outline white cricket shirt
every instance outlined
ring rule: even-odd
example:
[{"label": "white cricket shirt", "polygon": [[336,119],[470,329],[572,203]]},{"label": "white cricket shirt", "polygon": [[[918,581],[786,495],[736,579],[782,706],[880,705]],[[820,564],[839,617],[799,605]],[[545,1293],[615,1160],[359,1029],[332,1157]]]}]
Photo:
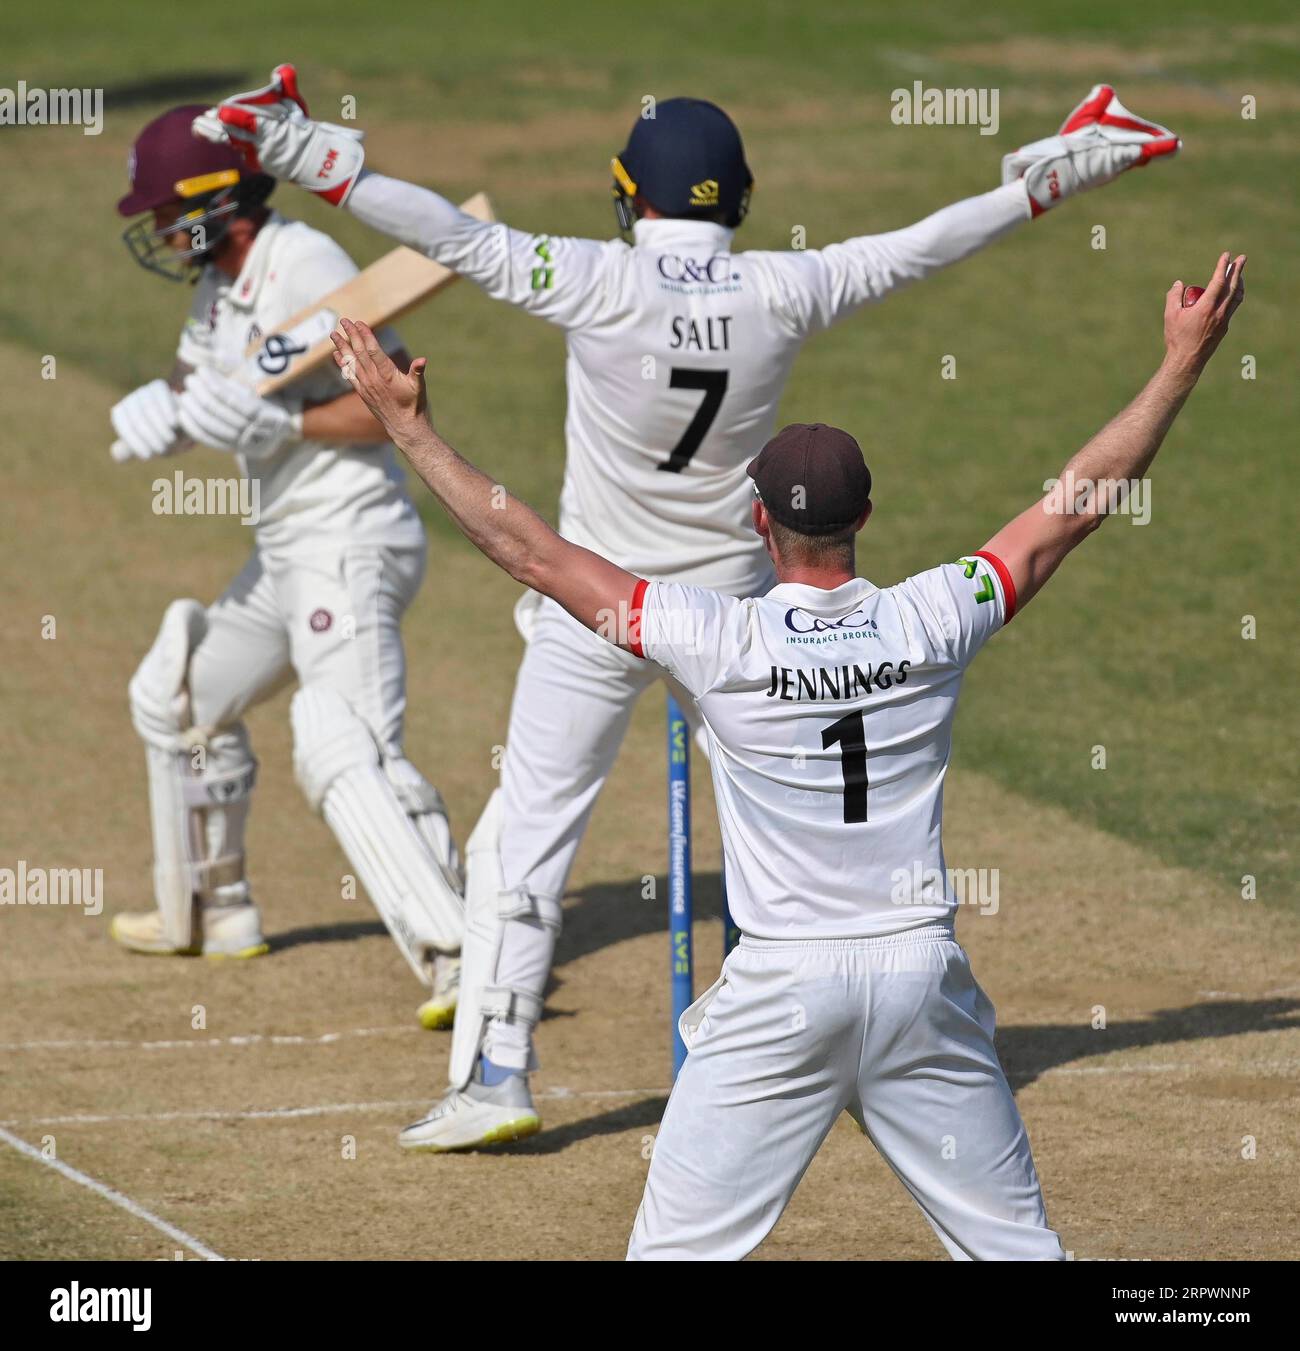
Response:
[{"label": "white cricket shirt", "polygon": [[[290,442],[267,458],[234,457],[242,474],[260,485],[260,519],[255,528],[259,549],[309,551],[324,538],[411,547],[422,545],[424,529],[407,495],[404,478],[390,444],[334,444],[307,440]],[[356,265],[341,247],[321,231],[273,212],[255,239],[238,277],[231,279],[210,265],[202,270],[178,348],[178,359],[191,367],[211,366],[230,376],[241,372],[246,347],[358,274]],[[309,405],[328,402],[352,390],[331,360],[285,389],[284,395]],[[390,329],[379,336],[387,351],[401,345]]]},{"label": "white cricket shirt", "polygon": [[770,939],[877,936],[929,924],[952,916],[956,904],[947,880],[941,837],[943,785],[950,756],[953,718],[964,670],[989,636],[1015,613],[1014,584],[1000,559],[984,552],[926,571],[884,590],[858,578],[830,591],[798,584],[779,584],[761,598],[743,600],[702,588],[657,582],[639,584],[634,611],[641,609],[641,654],[668,669],[697,698],[709,740],[709,758],[720,822],[730,910],[743,933]]},{"label": "white cricket shirt", "polygon": [[1030,216],[1024,185],[1019,181],[945,208],[906,229],[801,251],[732,253],[733,231],[716,224],[670,219],[637,221],[634,248],[625,243],[528,233],[471,217],[434,192],[376,174],[364,173],[347,201],[348,211],[478,283],[486,292],[562,327],[567,340],[567,456],[560,505],[560,533],[643,577],[685,581],[747,596],[765,589],[772,579],[766,554],[750,523],[750,484],[744,468],[774,432],[778,404],[795,358],[806,339],[863,306],[972,253]]}]

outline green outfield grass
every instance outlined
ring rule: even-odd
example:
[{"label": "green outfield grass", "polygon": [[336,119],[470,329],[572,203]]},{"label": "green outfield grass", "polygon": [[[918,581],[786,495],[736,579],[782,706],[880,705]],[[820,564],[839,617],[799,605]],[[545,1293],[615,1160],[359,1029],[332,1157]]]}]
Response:
[{"label": "green outfield grass", "polygon": [[[315,111],[329,118],[351,94],[376,167],[461,195],[486,187],[502,218],[524,227],[609,236],[608,166],[644,96],[695,93],[726,103],[740,121],[759,186],[739,245],[783,248],[802,224],[810,246],[905,224],[937,206],[996,184],[1001,153],[1050,130],[1096,79],[1110,79],[1130,106],[1184,134],[1185,155],[1075,203],[809,346],[782,408],[789,419],[838,421],[859,435],[877,477],[877,506],[859,566],[881,584],[981,545],[1143,381],[1159,359],[1161,298],[1172,279],[1202,280],[1223,247],[1250,254],[1251,299],[1155,467],[1151,524],[1111,523],[977,665],[959,718],[957,762],[1224,882],[1255,874],[1264,903],[1294,905],[1296,813],[1294,581],[1296,396],[1294,331],[1299,22],[1288,4],[1118,3],[1000,5],[813,3],[602,5],[264,4],[249,18],[208,7],[135,1],[129,5],[9,5],[0,19],[0,84],[107,86],[106,131],[0,128],[5,264],[0,335],[32,352],[32,386],[0,388],[5,426],[39,417],[38,356],[46,354],[124,390],[168,368],[186,293],[138,270],[122,249],[113,203],[125,186],[125,151],[139,126],[166,106],[260,83],[277,60],[296,60]],[[432,358],[438,424],[469,455],[553,517],[562,465],[563,347],[558,335],[463,286],[401,325],[409,347]],[[996,86],[1002,130],[892,126],[889,93],[918,79],[930,86]],[[365,262],[388,246],[354,222],[284,188],[277,204],[330,229]],[[48,447],[50,498],[20,505],[27,528],[108,441]],[[192,520],[185,529],[228,541],[232,572],[241,547],[236,524]],[[435,513],[425,510],[438,550],[468,549]],[[455,626],[476,600],[450,595],[438,617]],[[114,540],[72,541],[91,566]],[[22,569],[22,543],[11,536],[4,567]],[[957,379],[939,378],[944,355],[957,358]],[[1092,769],[1093,746],[1107,747],[1108,768]],[[1105,857],[1079,859],[1080,871],[1105,870]],[[1240,116],[1245,95],[1258,99],[1257,119]],[[1259,636],[1242,640],[1245,615],[1255,616]],[[1245,356],[1256,359],[1257,379],[1240,378]]]}]

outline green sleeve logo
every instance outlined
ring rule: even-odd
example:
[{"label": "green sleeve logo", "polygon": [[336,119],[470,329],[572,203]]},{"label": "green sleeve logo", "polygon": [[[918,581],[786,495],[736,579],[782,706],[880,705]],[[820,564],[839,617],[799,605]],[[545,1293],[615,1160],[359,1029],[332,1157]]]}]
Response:
[{"label": "green sleeve logo", "polygon": [[549,265],[553,262],[549,237],[541,237],[535,246],[534,252],[542,261],[544,265],[533,267],[531,273],[531,286],[534,291],[552,289],[554,269]]},{"label": "green sleeve logo", "polygon": [[[976,603],[982,604],[995,598],[995,592],[991,578],[987,571],[979,574],[981,585],[975,596]],[[967,580],[975,580],[979,565],[975,559],[962,557],[955,561],[956,565],[963,568],[964,575]]]}]

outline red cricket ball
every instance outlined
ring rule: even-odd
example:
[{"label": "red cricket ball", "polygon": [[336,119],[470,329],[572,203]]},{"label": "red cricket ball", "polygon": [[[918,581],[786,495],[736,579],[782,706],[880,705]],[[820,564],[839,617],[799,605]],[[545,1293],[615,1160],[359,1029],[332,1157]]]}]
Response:
[{"label": "red cricket ball", "polygon": [[1204,293],[1205,288],[1198,286],[1189,286],[1185,288],[1181,307],[1186,308],[1193,307]]}]

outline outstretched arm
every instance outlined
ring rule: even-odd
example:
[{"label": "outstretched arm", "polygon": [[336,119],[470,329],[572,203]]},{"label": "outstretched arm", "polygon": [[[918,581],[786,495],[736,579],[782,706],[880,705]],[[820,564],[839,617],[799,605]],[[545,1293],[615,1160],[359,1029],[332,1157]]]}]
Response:
[{"label": "outstretched arm", "polygon": [[1017,181],[975,197],[956,202],[907,227],[882,234],[859,236],[812,251],[762,254],[765,263],[773,269],[779,301],[792,314],[797,328],[804,333],[818,332],[859,309],[966,257],[996,241],[1018,224],[1030,219],[1030,207],[1024,184]]},{"label": "outstretched arm", "polygon": [[982,550],[1001,559],[1011,574],[1019,609],[1044,585],[1068,553],[1101,525],[1118,498],[1106,489],[1121,484],[1120,495],[1147,471],[1169,429],[1228,328],[1231,317],[1244,298],[1244,254],[1231,263],[1224,252],[1201,298],[1183,309],[1184,284],[1176,281],[1166,295],[1164,316],[1165,358],[1139,395],[1068,461],[1054,489],[997,532]]},{"label": "outstretched arm", "polygon": [[483,287],[487,293],[567,328],[592,320],[602,301],[605,246],[597,241],[522,232],[499,223],[479,221],[431,190],[365,170],[363,132],[310,118],[293,65],[276,66],[267,85],[228,99],[194,119],[194,134],[204,139],[232,144],[252,170],[293,182],[336,206],[343,206],[371,227],[423,253]]},{"label": "outstretched arm", "polygon": [[429,419],[424,378],[425,358],[418,358],[404,375],[383,351],[369,327],[343,318],[333,336],[338,367],[464,535],[486,556],[520,582],[556,600],[582,624],[628,650],[637,650],[634,602],[639,579],[599,555],[563,539],[539,515],[473,466],[437,434]]},{"label": "outstretched arm", "polygon": [[799,331],[810,334],[835,322],[863,306],[965,258],[1002,237],[1018,223],[1039,215],[1071,196],[1111,182],[1125,172],[1179,151],[1181,139],[1162,125],[1138,118],[1121,105],[1110,85],[1096,85],[1062,123],[1059,133],[1024,146],[1003,158],[1003,187],[950,205],[908,227],[883,234],[857,237],[815,251],[763,255],[772,271],[777,304],[791,315]]},{"label": "outstretched arm", "polygon": [[606,246],[598,241],[524,232],[501,223],[477,220],[431,189],[363,170],[346,202],[346,209],[366,224],[420,252],[479,285],[492,298],[502,300],[568,329],[595,320],[602,302]]},{"label": "outstretched arm", "polygon": [[492,234],[500,228],[494,222],[479,220],[433,190],[367,170],[361,170],[344,207],[368,226],[476,281],[483,270],[481,260],[476,269],[476,255],[481,255]]}]

